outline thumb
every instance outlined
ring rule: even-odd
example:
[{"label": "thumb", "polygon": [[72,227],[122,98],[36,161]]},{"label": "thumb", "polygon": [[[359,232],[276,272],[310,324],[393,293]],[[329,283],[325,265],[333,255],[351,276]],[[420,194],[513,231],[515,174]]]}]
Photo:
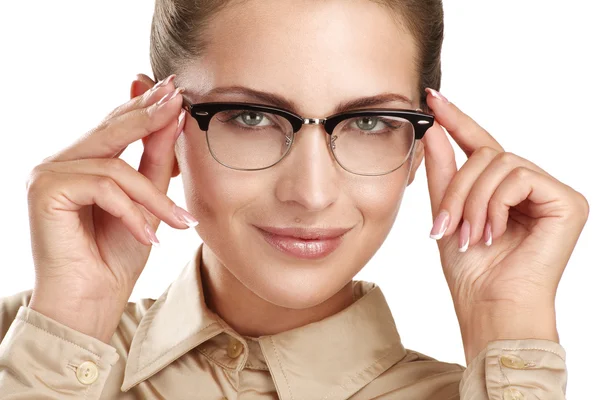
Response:
[{"label": "thumb", "polygon": [[433,126],[427,131],[422,140],[425,147],[425,165],[433,218],[437,217],[442,200],[450,183],[457,172],[457,168],[454,150],[443,128],[435,121]]}]

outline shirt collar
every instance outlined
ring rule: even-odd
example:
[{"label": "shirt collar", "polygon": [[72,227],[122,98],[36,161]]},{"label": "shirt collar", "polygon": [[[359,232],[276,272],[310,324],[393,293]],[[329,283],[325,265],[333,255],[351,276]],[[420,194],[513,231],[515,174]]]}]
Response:
[{"label": "shirt collar", "polygon": [[[201,244],[193,253],[191,258],[179,276],[153,304],[142,318],[134,335],[126,363],[124,378],[121,390],[125,391],[152,376],[189,351],[198,347],[202,353],[226,369],[240,372],[247,364],[250,344],[254,350],[258,344],[275,384],[280,400],[286,400],[313,397],[317,393],[327,400],[344,399],[355,393],[405,356],[407,352],[401,343],[391,312],[379,287],[371,282],[354,281],[355,302],[345,309],[320,321],[274,335],[263,336],[252,341],[239,335],[205,305],[202,288],[200,270],[202,248]],[[242,346],[239,357],[225,357],[232,350],[232,342]],[[208,342],[215,342],[216,346],[205,347]]]}]

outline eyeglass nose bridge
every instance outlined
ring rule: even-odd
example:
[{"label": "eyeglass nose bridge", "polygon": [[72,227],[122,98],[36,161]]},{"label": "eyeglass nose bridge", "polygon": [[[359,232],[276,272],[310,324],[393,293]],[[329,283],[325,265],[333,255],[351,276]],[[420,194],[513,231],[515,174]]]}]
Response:
[{"label": "eyeglass nose bridge", "polygon": [[303,121],[303,125],[324,125],[326,121],[326,119],[312,118],[304,118]]},{"label": "eyeglass nose bridge", "polygon": [[[331,139],[330,144],[332,150],[336,149],[335,141],[337,138],[337,136],[333,136],[331,130],[326,126],[327,118],[302,118],[302,125],[299,127],[306,125],[321,125],[325,128],[325,132],[329,135],[330,139]],[[290,146],[293,142],[286,138],[286,145]],[[293,134],[294,138],[297,132],[296,130]]]}]

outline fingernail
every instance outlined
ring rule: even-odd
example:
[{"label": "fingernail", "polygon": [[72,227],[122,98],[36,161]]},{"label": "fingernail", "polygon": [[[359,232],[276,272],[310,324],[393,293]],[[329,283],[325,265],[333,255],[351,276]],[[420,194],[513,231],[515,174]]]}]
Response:
[{"label": "fingernail", "polygon": [[182,110],[178,118],[178,122],[176,130],[176,134],[175,141],[177,141],[183,132],[183,127],[185,120],[185,110]]},{"label": "fingernail", "polygon": [[459,242],[459,247],[460,245],[459,252],[463,253],[467,251],[469,246],[470,234],[470,224],[468,221],[464,220],[462,225],[461,228]]},{"label": "fingernail", "polygon": [[449,226],[450,214],[445,210],[440,212],[440,213],[435,220],[432,229],[430,233],[430,238],[437,240],[441,239],[444,235]]},{"label": "fingernail", "polygon": [[158,108],[159,107],[167,103],[171,100],[177,97],[178,94],[183,93],[185,89],[181,87],[173,91],[174,92],[169,93],[162,98],[161,98],[157,104]]},{"label": "fingernail", "polygon": [[166,86],[174,79],[176,75],[174,74],[173,74],[162,80],[155,85],[155,87],[162,87]]},{"label": "fingernail", "polygon": [[150,242],[152,243],[153,247],[159,248],[160,247],[160,243],[155,233],[151,227],[149,226],[151,225],[146,224],[145,229],[147,236]]},{"label": "fingernail", "polygon": [[488,247],[492,245],[492,231],[491,224],[488,220],[484,229],[484,237],[486,246],[488,246]]},{"label": "fingernail", "polygon": [[434,97],[446,103],[449,103],[448,99],[439,92],[433,89],[429,88],[427,88],[426,91],[427,91]]},{"label": "fingernail", "polygon": [[180,207],[174,205],[173,210],[173,212],[177,219],[188,226],[190,228],[197,226],[199,222],[188,212]]},{"label": "fingernail", "polygon": [[182,109],[178,118],[178,122],[177,129],[179,130],[182,126],[185,119],[185,110]]}]

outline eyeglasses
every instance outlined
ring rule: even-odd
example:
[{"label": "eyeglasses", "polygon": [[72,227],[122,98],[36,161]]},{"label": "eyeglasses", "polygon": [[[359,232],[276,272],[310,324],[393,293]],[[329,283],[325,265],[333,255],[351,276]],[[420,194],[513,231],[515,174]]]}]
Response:
[{"label": "eyeglasses", "polygon": [[421,140],[426,131],[433,125],[434,117],[417,111],[392,109],[367,109],[344,112],[321,119],[305,118],[281,108],[249,103],[217,102],[193,104],[184,101],[184,107],[198,123],[201,130],[206,132],[206,137],[209,150],[216,161],[225,166],[236,170],[253,171],[266,169],[278,163],[288,154],[294,141],[295,136],[303,125],[322,125],[329,136],[328,144],[334,157],[342,168],[353,174],[373,176],[391,173],[401,167],[409,158],[417,140]]}]

